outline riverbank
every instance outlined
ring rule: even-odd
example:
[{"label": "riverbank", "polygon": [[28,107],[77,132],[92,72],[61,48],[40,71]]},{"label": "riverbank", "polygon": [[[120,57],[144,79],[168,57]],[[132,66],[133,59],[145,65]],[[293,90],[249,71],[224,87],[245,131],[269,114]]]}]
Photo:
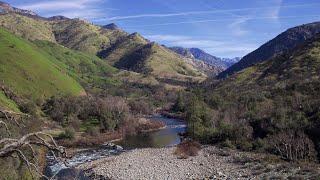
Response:
[{"label": "riverbank", "polygon": [[94,135],[89,134],[84,132],[78,132],[74,139],[63,139],[57,140],[59,144],[70,149],[76,148],[80,148],[80,149],[84,148],[97,147],[105,143],[106,142],[115,142],[123,140],[125,136],[131,135],[135,135],[135,134],[151,132],[159,130],[164,129],[166,128],[166,124],[160,121],[156,120],[151,120],[151,117],[139,117],[135,125],[135,127],[122,127],[118,130],[116,131],[104,132],[106,133],[95,132]]},{"label": "riverbank", "polygon": [[300,165],[295,165],[280,161],[272,156],[268,155],[257,154],[241,152],[230,150],[223,150],[213,146],[206,146],[200,151],[198,156],[187,158],[189,159],[178,159],[173,153],[176,147],[164,148],[159,148],[137,149],[122,153],[118,156],[113,156],[80,165],[78,168],[83,170],[91,177],[102,177],[108,179],[194,179],[202,179],[206,178],[219,179],[251,179],[274,178],[297,178],[310,179],[320,177],[319,169],[309,164],[304,166]]}]

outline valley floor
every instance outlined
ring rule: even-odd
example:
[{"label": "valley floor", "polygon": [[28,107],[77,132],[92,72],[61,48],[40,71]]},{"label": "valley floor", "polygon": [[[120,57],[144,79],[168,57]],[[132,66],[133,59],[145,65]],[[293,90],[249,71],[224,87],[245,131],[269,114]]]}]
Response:
[{"label": "valley floor", "polygon": [[320,175],[319,169],[316,166],[310,165],[299,166],[276,160],[269,156],[258,154],[248,153],[229,150],[223,150],[213,146],[204,146],[198,156],[185,159],[178,159],[173,153],[176,147],[153,149],[138,149],[126,152],[118,156],[109,157],[82,165],[78,168],[85,170],[92,179],[155,179],[267,179],[271,178],[280,179],[284,178],[301,179],[317,179]]}]

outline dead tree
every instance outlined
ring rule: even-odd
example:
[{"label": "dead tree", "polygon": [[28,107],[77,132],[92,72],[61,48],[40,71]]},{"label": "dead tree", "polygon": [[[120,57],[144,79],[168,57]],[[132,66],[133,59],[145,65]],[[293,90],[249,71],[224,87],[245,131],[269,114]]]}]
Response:
[{"label": "dead tree", "polygon": [[[36,152],[37,148],[42,147],[46,148],[47,150],[51,152],[53,156],[57,159],[62,157],[62,159],[66,157],[66,152],[64,147],[58,145],[55,141],[51,135],[43,132],[37,132],[25,134],[20,137],[13,137],[8,124],[13,124],[19,127],[22,127],[24,123],[18,121],[23,119],[29,116],[28,115],[4,110],[0,110],[0,127],[4,127],[6,131],[7,137],[1,137],[0,142],[0,158],[14,157],[18,157],[25,163],[33,178],[34,178],[33,172],[35,171],[39,176],[50,179],[44,175],[41,171],[38,165],[38,161]],[[27,151],[32,153],[31,157],[26,155]]]},{"label": "dead tree", "polygon": [[282,132],[272,136],[269,138],[269,142],[276,154],[280,155],[282,158],[290,161],[305,160],[314,160],[316,156],[316,153],[313,142],[302,132],[286,131],[288,132]]}]

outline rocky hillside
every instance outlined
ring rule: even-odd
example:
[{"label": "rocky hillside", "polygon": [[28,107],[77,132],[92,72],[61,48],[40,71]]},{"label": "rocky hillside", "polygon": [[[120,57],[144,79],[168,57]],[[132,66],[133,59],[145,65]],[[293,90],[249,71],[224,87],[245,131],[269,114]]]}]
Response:
[{"label": "rocky hillside", "polygon": [[295,27],[287,30],[279,35],[256,50],[242,58],[239,62],[235,64],[219,75],[220,78],[223,78],[234,73],[258,63],[265,61],[280,54],[288,52],[292,50],[296,47],[302,44],[315,35],[320,32],[320,22],[315,22],[313,23],[307,24]]},{"label": "rocky hillside", "polygon": [[188,62],[206,74],[210,77],[216,76],[217,75],[232,65],[237,62],[238,58],[229,59],[216,57],[209,54],[200,49],[196,48],[195,48],[172,47],[168,48],[170,49],[178,54],[179,54]]},{"label": "rocky hillside", "polygon": [[185,57],[190,58],[197,60],[199,60],[211,65],[222,68],[222,69],[226,69],[240,60],[240,58],[239,57],[233,58],[222,58],[211,55],[202,50],[198,48],[192,48],[174,47],[170,47],[170,49],[181,55]]}]

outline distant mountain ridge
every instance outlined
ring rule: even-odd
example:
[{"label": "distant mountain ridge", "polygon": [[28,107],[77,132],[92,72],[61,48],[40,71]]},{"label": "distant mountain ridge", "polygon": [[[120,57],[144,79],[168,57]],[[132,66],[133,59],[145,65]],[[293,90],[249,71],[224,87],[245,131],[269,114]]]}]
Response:
[{"label": "distant mountain ridge", "polygon": [[235,58],[231,59],[225,58],[220,58],[209,54],[202,50],[198,48],[192,48],[174,47],[170,47],[171,50],[179,54],[185,58],[189,59],[189,61],[210,76],[215,76],[229,67],[240,60],[240,58]]},{"label": "distant mountain ridge", "polygon": [[192,48],[174,47],[170,47],[170,49],[183,56],[190,58],[194,58],[198,60],[200,60],[212,65],[218,66],[225,69],[229,67],[233,64],[239,61],[240,59],[239,57],[231,58],[222,58],[214,56],[198,48]]},{"label": "distant mountain ridge", "polygon": [[0,26],[6,29],[16,35],[32,41],[41,40],[59,44],[71,49],[98,56],[110,64],[118,68],[133,71],[161,79],[173,79],[177,81],[204,80],[207,76],[200,71],[197,66],[187,61],[172,51],[162,47],[156,43],[153,43],[143,37],[138,33],[129,34],[113,23],[103,26],[95,25],[88,21],[76,18],[72,19],[62,16],[55,16],[48,18],[41,17],[28,11],[15,8],[3,2],[1,6],[4,12],[0,14]]},{"label": "distant mountain ridge", "polygon": [[289,29],[282,33],[273,39],[266,43],[256,50],[250,53],[244,57],[237,63],[232,66],[225,71],[219,74],[219,78],[223,78],[234,73],[251,66],[264,61],[271,59],[271,58],[281,54],[286,53],[292,50],[298,46],[304,43],[309,39],[313,37],[320,32],[320,22],[316,22],[312,23],[306,24]]}]

